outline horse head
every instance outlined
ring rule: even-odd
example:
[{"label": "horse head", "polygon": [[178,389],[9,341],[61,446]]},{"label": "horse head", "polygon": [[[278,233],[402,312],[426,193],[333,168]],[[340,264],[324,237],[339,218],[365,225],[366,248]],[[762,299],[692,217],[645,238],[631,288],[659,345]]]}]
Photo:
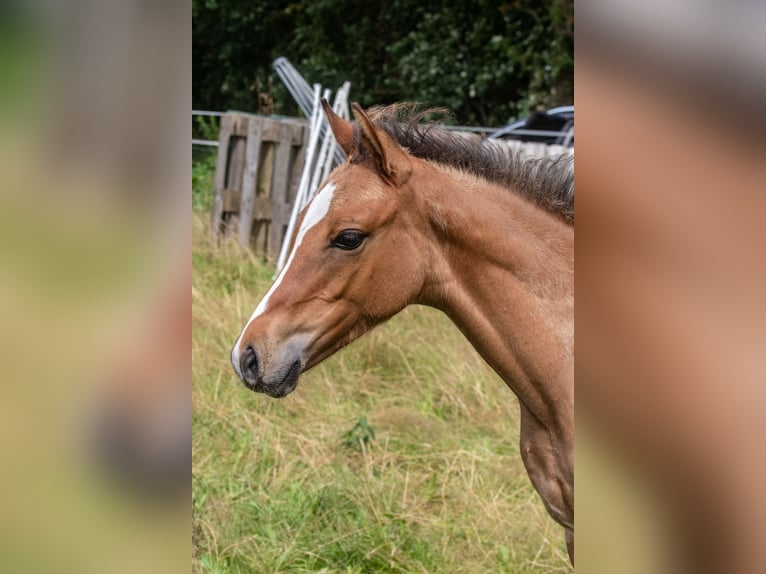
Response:
[{"label": "horse head", "polygon": [[231,352],[231,361],[235,371],[248,388],[275,397],[283,397],[295,389],[300,375],[363,334],[377,324],[393,316],[416,298],[424,281],[419,221],[412,210],[406,208],[413,200],[411,183],[413,168],[416,161],[368,117],[357,103],[352,107],[360,129],[340,117],[323,101],[324,109],[336,139],[349,160],[334,170],[302,212],[287,262],[243,329]]}]

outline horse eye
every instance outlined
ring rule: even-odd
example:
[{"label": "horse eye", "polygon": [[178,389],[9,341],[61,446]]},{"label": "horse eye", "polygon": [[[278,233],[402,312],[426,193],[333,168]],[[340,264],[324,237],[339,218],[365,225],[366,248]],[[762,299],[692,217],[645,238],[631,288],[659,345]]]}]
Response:
[{"label": "horse eye", "polygon": [[345,250],[354,250],[360,246],[365,238],[365,234],[357,230],[343,230],[332,241],[332,246]]}]

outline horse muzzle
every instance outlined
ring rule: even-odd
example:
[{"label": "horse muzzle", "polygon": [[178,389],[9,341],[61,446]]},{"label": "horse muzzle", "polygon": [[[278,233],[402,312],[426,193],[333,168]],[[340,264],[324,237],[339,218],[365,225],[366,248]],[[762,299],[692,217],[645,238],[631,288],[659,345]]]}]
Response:
[{"label": "horse muzzle", "polygon": [[235,370],[246,387],[253,391],[263,393],[273,398],[282,398],[295,390],[302,370],[301,358],[295,357],[283,362],[279,367],[275,369],[267,376],[264,363],[252,345],[247,345],[237,357],[236,353],[232,353],[232,363]]}]

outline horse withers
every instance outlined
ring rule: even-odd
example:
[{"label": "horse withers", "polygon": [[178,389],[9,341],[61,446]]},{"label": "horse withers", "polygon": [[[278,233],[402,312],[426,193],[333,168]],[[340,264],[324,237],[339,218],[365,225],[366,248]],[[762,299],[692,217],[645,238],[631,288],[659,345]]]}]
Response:
[{"label": "horse withers", "polygon": [[424,304],[444,311],[519,398],[521,414],[521,454],[526,469],[549,514],[564,527],[570,559],[574,562],[574,374],[573,361],[574,259],[574,180],[571,156],[533,159],[511,151],[501,143],[437,129],[421,122],[424,113],[411,114],[405,104],[372,109],[368,113],[354,103],[357,127],[338,116],[323,102],[333,134],[349,159],[335,170],[303,211],[287,263],[246,324],[231,353],[232,366],[247,388],[281,398],[294,390],[301,374],[411,304]]}]

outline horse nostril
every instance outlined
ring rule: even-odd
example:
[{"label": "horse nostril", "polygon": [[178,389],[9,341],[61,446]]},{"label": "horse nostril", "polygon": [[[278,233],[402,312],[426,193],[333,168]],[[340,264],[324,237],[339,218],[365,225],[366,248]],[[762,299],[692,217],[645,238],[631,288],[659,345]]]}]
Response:
[{"label": "horse nostril", "polygon": [[248,345],[243,352],[240,360],[241,372],[246,382],[252,385],[258,380],[258,363],[257,356],[252,346]]}]

